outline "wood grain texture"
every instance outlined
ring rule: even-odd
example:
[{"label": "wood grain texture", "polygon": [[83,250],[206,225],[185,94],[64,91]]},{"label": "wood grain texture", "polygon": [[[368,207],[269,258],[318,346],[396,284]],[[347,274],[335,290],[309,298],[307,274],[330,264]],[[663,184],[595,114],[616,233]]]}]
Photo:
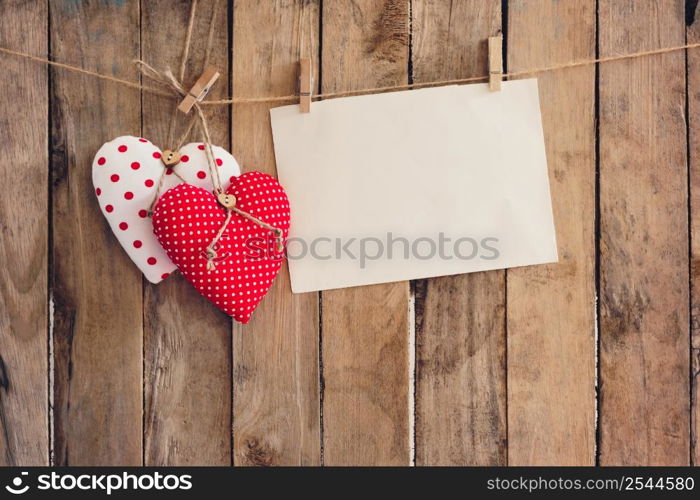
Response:
[{"label": "wood grain texture", "polygon": [[[0,57],[1,66],[0,81],[5,93],[0,101],[0,137],[3,160],[0,164],[0,186],[12,189],[0,197],[0,311],[0,465],[49,465],[47,349],[47,312],[48,200],[46,196],[48,169],[48,135],[46,121],[48,110],[48,72],[46,68],[12,57]],[[26,52],[41,57],[46,57],[48,50],[48,9],[46,2],[0,2],[0,46]]]},{"label": "wood grain texture", "polygon": [[[144,281],[144,388],[145,394],[144,439],[145,465],[231,465],[231,320],[203,297],[177,272],[156,286]],[[158,69],[169,67],[177,74],[179,70],[192,0],[148,0],[141,4],[141,39],[143,59]],[[208,64],[215,66],[222,75],[212,88],[208,99],[223,98],[229,94],[228,15],[226,2],[215,0],[199,0],[197,5],[184,84],[190,89],[204,69],[210,28],[213,35]],[[176,100],[143,94],[143,135],[164,149],[174,149],[176,145],[166,143],[174,107],[178,104]],[[230,124],[228,107],[220,106],[205,109],[214,143],[230,150]],[[174,141],[183,133],[194,112],[187,115],[177,112],[170,141]],[[196,129],[185,143],[199,141],[201,135]],[[163,29],[163,19],[168,19],[169,29]]]},{"label": "wood grain texture", "polygon": [[[600,463],[606,465],[680,465],[689,463],[689,346],[688,233],[685,106],[685,59],[682,51],[668,54],[606,64],[600,66],[600,288],[600,383]],[[679,0],[664,1],[602,0],[599,4],[599,49],[602,56],[681,45],[685,42],[684,3]]]},{"label": "wood grain texture", "polygon": [[[505,274],[502,270],[417,281],[415,286],[416,318],[416,465],[506,465]],[[446,2],[439,0],[415,0],[412,9],[414,82],[481,76],[488,73],[486,40],[501,29],[501,0],[465,0]]]},{"label": "wood grain texture", "polygon": [[[169,101],[103,81],[1,55],[5,95],[0,101],[0,142],[5,159],[0,170],[0,465],[187,465],[317,465],[410,463],[409,286],[399,283],[292,296],[286,266],[248,326],[231,329],[231,322],[176,275],[156,287],[144,282],[100,215],[91,184],[90,163],[101,144],[121,134],[144,135],[158,144],[166,140]],[[488,272],[416,282],[416,464],[591,464],[595,458],[595,68],[591,66],[539,74],[560,263],[506,272]],[[602,465],[700,464],[700,215],[700,128],[700,51],[692,50],[599,65],[599,313],[600,339],[599,460]],[[409,74],[409,18],[412,14],[412,76],[416,82],[486,74],[486,38],[501,26],[501,5],[507,5],[507,69],[516,70],[594,57],[597,35],[601,57],[700,41],[700,20],[685,28],[682,0],[324,0],[234,1],[200,0],[187,84],[199,75],[213,5],[219,5],[211,61],[223,71],[212,95],[267,96],[294,94],[301,40],[311,34],[315,90],[336,91],[407,82]],[[191,2],[91,0],[0,1],[0,46],[54,59],[137,82],[133,59],[142,58],[158,67],[177,68]],[[275,172],[268,104],[208,108],[216,143],[232,149],[243,169]],[[53,390],[53,421],[49,421],[49,390]],[[320,391],[320,360],[326,389]]]},{"label": "wood grain texture", "polygon": [[[328,465],[405,465],[410,462],[409,401],[409,298],[409,284],[404,282],[322,292],[322,349],[324,390],[323,415],[324,463]],[[327,92],[406,83],[408,79],[409,0],[387,0],[378,2],[371,0],[323,0],[322,91]]]},{"label": "wood grain texture", "polygon": [[691,444],[691,465],[697,466],[700,465],[700,374],[700,349],[694,347],[691,352],[691,418],[691,430],[690,434]]},{"label": "wood grain texture", "polygon": [[505,312],[505,285],[503,273],[476,273],[421,281],[416,284],[416,453],[416,465],[505,465],[507,456],[506,441],[506,389],[504,316]]},{"label": "wood grain texture", "polygon": [[[142,312],[141,274],[120,246],[100,212],[91,182],[91,166],[94,155],[103,143],[119,135],[140,133],[140,97],[138,91],[59,70],[52,70],[51,91],[51,147],[53,243],[52,285],[54,304],[54,364],[55,464],[60,465],[140,465],[142,461]],[[107,2],[94,0],[81,2],[51,2],[51,46],[53,59],[106,74],[136,81],[137,73],[131,61],[139,57],[139,6],[137,2]]]},{"label": "wood grain texture", "polygon": [[[319,354],[319,314],[317,293],[291,294],[288,271],[285,263],[270,290],[246,327],[234,327],[233,355],[234,410],[234,465],[316,465],[320,463]],[[300,28],[308,46],[310,36],[317,51],[319,18],[318,1],[300,0],[283,0],[276,2],[260,2],[246,0],[234,2],[232,67],[234,93],[238,96],[268,96],[295,94],[300,56]],[[233,151],[243,171],[257,170],[275,175],[275,165],[268,104],[235,106],[233,116]],[[316,51],[310,51],[314,67],[313,75],[318,75],[318,59]]]},{"label": "wood grain texture", "polygon": [[[595,461],[596,364],[595,315],[595,67],[591,66],[538,75],[552,199],[557,235],[559,263],[514,269],[507,271],[508,389],[508,465],[593,465]],[[514,0],[509,3],[507,56],[509,72],[595,58],[596,32],[596,0],[576,0],[564,2],[553,0]]]},{"label": "wood grain texture", "polygon": [[[690,236],[691,308],[691,453],[692,465],[700,465],[700,306],[700,118],[700,52],[696,49],[687,51],[688,105],[689,174],[690,220]],[[696,5],[695,11],[686,13],[692,15],[692,23],[686,28],[687,43],[691,44],[700,42],[700,5]]]}]

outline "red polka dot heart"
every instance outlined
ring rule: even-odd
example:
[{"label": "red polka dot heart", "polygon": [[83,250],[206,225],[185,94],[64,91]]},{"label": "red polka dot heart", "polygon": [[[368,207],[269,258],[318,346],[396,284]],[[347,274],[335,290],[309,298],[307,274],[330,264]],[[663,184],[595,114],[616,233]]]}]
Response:
[{"label": "red polka dot heart", "polygon": [[[180,162],[168,171],[162,161],[162,151],[148,140],[130,136],[121,136],[103,145],[95,156],[92,167],[93,182],[98,203],[113,232],[126,252],[151,283],[158,283],[176,268],[155,237],[151,220],[147,212],[156,195],[161,174],[165,173],[159,195],[182,182],[181,177],[190,184],[208,191],[213,190],[205,148],[202,143],[190,143],[180,149]],[[240,169],[233,156],[222,148],[212,146],[220,178],[225,190],[236,176],[240,175]]]},{"label": "red polka dot heart", "polygon": [[[227,314],[242,323],[246,323],[277,275],[284,255],[279,252],[272,231],[233,211],[230,222],[224,226],[227,213],[210,191],[187,184],[181,184],[165,193],[156,205],[153,215],[153,226],[156,236],[168,255],[189,282],[205,297]],[[258,172],[248,172],[234,179],[226,192],[236,197],[236,208],[281,231],[283,239],[287,237],[290,221],[289,201],[281,185],[271,176]],[[206,249],[223,226],[225,227],[216,247],[215,269],[209,269]]]}]

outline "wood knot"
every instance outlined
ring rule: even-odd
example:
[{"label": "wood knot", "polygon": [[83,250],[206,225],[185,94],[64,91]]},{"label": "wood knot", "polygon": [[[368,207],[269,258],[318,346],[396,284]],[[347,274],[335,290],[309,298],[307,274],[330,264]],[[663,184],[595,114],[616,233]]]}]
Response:
[{"label": "wood knot", "polygon": [[273,451],[269,446],[262,444],[255,438],[251,438],[246,441],[245,460],[246,464],[256,466],[272,466],[275,462],[275,455]]}]

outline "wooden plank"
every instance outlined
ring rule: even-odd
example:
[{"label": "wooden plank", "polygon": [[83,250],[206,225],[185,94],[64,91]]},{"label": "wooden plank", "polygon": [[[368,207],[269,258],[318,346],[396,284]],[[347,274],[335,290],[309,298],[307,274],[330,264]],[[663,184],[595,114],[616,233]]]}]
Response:
[{"label": "wooden plank", "polygon": [[[505,274],[501,271],[495,271],[417,281],[415,286],[416,318],[416,465],[506,465]],[[485,75],[488,71],[486,39],[501,29],[501,0],[465,0],[449,3],[438,0],[418,0],[413,2],[413,69],[415,82],[460,78]]]},{"label": "wooden plank", "polygon": [[693,348],[691,352],[691,385],[691,405],[691,430],[690,434],[691,446],[691,465],[696,466],[700,464],[700,377],[700,348]]},{"label": "wooden plank", "polygon": [[[47,310],[48,200],[46,196],[48,169],[48,134],[46,124],[48,109],[48,73],[46,68],[11,56],[3,56],[0,82],[5,94],[0,102],[0,114],[3,118],[2,141],[3,161],[0,165],[0,185],[7,190],[0,199],[3,227],[0,240],[0,337],[0,465],[49,465],[47,350]],[[46,58],[48,50],[48,11],[46,2],[0,2],[0,46]]]},{"label": "wooden plank", "polygon": [[[229,465],[231,461],[231,320],[201,296],[178,272],[154,286],[144,279],[144,383],[145,399],[144,456],[146,465]],[[190,11],[191,0],[180,0],[175,4],[170,0],[151,0],[142,4],[142,51],[144,59],[158,69],[169,67],[178,74]],[[226,5],[216,0],[200,0],[197,5],[184,84],[190,89],[204,68],[210,25],[214,34],[208,63],[217,68],[222,75],[212,88],[208,99],[221,98],[229,94],[228,14]],[[143,135],[164,149],[174,149],[175,144],[166,144],[171,116],[177,104],[176,100],[143,94]],[[213,142],[229,150],[230,126],[228,108],[224,106],[206,110]],[[179,137],[192,115],[177,112],[171,140]],[[194,133],[185,143],[199,140],[199,133]],[[216,16],[212,26],[212,15],[217,4]]]},{"label": "wooden plank", "polygon": [[[233,378],[234,388],[234,465],[316,465],[320,463],[319,352],[318,293],[292,295],[286,263],[248,325],[234,328],[233,352],[234,366]],[[234,91],[237,96],[266,96],[289,95],[295,93],[297,84],[300,38],[313,40],[314,47],[318,47],[318,1],[283,0],[279,2],[234,2],[232,67]],[[269,104],[245,104],[233,108],[233,151],[243,171],[260,170],[274,175],[275,165],[269,116]],[[314,66],[314,75],[318,75],[318,60],[316,52],[310,52]]]},{"label": "wooden plank", "polygon": [[[684,465],[689,461],[689,347],[688,232],[685,105],[685,59],[682,51],[606,64],[600,66],[600,328],[600,463],[607,465]],[[660,2],[629,0],[600,0],[599,5],[599,48],[601,57],[685,44],[684,1],[675,0]]]},{"label": "wooden plank", "polygon": [[[693,465],[700,465],[700,301],[700,121],[697,116],[700,111],[700,95],[697,91],[700,87],[700,50],[694,49],[687,52],[688,101],[689,151],[689,164],[690,228],[691,302],[691,446],[691,460]],[[686,12],[687,18],[687,43],[691,44],[700,42],[700,14],[697,3],[694,10]],[[686,8],[693,6],[691,2]]]},{"label": "wooden plank", "polygon": [[[595,311],[595,67],[590,66],[538,75],[553,206],[558,242],[559,262],[555,264],[514,269],[507,271],[508,389],[508,465],[593,465],[595,461],[596,364]],[[507,57],[510,72],[595,58],[596,0],[576,0],[565,2],[516,0],[509,3]]]},{"label": "wooden plank", "polygon": [[[323,401],[323,431],[324,463],[328,465],[405,465],[410,462],[409,397],[409,283],[395,283],[322,292],[322,349],[324,390]],[[409,0],[387,0],[383,2],[368,0],[324,0],[323,8],[322,88],[327,92],[406,83],[408,79]]]},{"label": "wooden plank", "polygon": [[[142,308],[141,275],[112,234],[98,207],[92,186],[91,166],[94,154],[103,143],[122,134],[140,135],[140,97],[138,91],[60,70],[53,70],[51,84],[51,147],[53,242],[52,288],[54,303],[54,364],[55,464],[60,465],[140,465],[142,461]],[[135,80],[137,73],[131,61],[139,57],[139,10],[137,2],[54,2],[50,7],[51,45],[53,59],[105,74]]]}]

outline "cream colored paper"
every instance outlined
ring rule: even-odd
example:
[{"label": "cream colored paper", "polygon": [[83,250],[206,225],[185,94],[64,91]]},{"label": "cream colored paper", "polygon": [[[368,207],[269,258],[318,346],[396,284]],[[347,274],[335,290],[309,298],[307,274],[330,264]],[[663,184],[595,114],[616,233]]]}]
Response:
[{"label": "cream colored paper", "polygon": [[461,85],[327,100],[313,103],[310,114],[300,114],[298,104],[270,110],[279,178],[290,198],[292,223],[288,248],[292,290],[297,293],[547,263],[558,261],[536,78],[504,82],[501,92],[490,92],[487,85]]}]

